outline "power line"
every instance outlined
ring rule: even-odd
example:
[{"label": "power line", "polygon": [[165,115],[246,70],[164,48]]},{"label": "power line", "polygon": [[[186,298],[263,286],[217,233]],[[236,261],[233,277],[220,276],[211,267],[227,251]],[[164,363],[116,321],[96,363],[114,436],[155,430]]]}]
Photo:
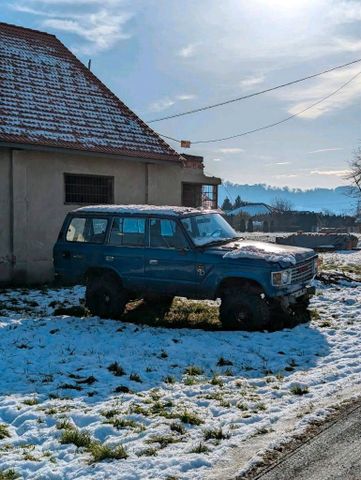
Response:
[{"label": "power line", "polygon": [[292,85],[317,77],[333,71],[347,67],[357,63],[361,62],[361,58],[349,62],[341,65],[339,65],[331,68],[308,76],[285,83],[266,89],[252,93],[243,96],[228,100],[222,102],[204,106],[191,110],[151,120],[145,123],[151,123],[158,122],[170,119],[192,114],[211,109],[233,103],[254,97]]},{"label": "power line", "polygon": [[[204,140],[192,141],[191,144],[197,144],[214,143],[228,140],[240,137],[254,133],[271,128],[286,122],[292,119],[301,115],[307,111],[322,103],[331,97],[335,95],[344,88],[361,75],[361,70],[358,73],[331,93],[315,102],[304,109],[281,120],[273,123],[269,124],[244,132],[226,137]],[[159,134],[163,137],[181,144],[181,140],[176,139]]]}]

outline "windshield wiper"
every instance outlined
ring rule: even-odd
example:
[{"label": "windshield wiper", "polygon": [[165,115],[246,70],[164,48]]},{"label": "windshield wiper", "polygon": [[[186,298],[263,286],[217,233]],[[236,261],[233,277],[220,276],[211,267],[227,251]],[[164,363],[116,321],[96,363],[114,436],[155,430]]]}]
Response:
[{"label": "windshield wiper", "polygon": [[199,245],[199,247],[206,247],[210,246],[219,245],[226,243],[228,243],[232,241],[237,239],[239,237],[231,237],[233,238],[229,238],[225,239],[226,238],[211,241],[203,244],[204,245]]}]

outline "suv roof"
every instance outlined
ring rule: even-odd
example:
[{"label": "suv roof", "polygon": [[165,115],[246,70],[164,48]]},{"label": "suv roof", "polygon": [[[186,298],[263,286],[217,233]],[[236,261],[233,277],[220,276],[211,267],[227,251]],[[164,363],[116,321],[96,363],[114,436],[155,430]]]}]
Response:
[{"label": "suv roof", "polygon": [[191,214],[214,213],[220,213],[220,210],[209,210],[202,208],[198,208],[174,206],[165,206],[143,205],[96,205],[94,206],[90,206],[82,207],[72,211],[71,213],[108,213],[148,214],[153,214],[169,216],[169,215],[180,216]]}]

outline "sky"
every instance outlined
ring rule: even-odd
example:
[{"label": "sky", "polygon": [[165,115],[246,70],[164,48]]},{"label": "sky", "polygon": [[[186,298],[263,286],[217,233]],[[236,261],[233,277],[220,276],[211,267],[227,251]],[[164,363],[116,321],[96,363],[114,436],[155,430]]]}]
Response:
[{"label": "sky", "polygon": [[[0,0],[1,21],[46,31],[54,34],[85,63],[91,58],[93,72],[138,115],[146,121],[252,93],[342,64],[361,57],[361,1],[349,0],[214,0]],[[233,182],[243,184],[265,183],[270,185],[302,188],[333,187],[345,184],[350,161],[354,152],[361,144],[361,75],[337,94],[301,115],[277,127],[229,141],[192,145],[191,149],[183,150],[173,141],[168,142],[180,152],[205,156],[206,173]],[[173,138],[197,141],[229,136],[278,121],[300,111],[336,90],[361,70],[360,63],[283,89],[205,112],[150,124],[154,130]]]}]

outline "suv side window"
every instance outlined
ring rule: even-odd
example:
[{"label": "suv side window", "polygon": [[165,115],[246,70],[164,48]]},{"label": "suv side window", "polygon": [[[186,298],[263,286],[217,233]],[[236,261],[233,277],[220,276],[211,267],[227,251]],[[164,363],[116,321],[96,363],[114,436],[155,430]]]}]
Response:
[{"label": "suv side window", "polygon": [[168,219],[151,218],[149,227],[150,239],[150,247],[167,248],[178,249],[187,248],[188,246],[187,242],[183,233],[180,227],[176,221]]},{"label": "suv side window", "polygon": [[114,218],[110,234],[109,243],[116,246],[145,246],[145,219],[143,218],[119,217]]},{"label": "suv side window", "polygon": [[103,243],[105,239],[106,232],[108,223],[108,220],[104,218],[92,217],[73,217],[71,220],[66,233],[66,241],[73,242],[96,243]]}]

